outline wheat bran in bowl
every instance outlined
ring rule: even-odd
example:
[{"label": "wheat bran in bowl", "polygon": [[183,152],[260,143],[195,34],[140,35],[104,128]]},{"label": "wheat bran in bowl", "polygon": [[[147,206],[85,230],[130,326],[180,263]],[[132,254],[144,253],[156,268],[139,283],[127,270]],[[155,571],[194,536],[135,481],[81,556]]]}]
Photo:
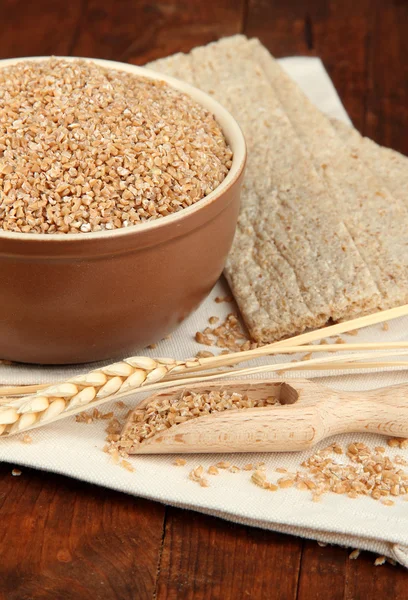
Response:
[{"label": "wheat bran in bowl", "polygon": [[[119,125],[118,104],[115,111],[101,101],[94,119],[110,119],[112,136],[105,145],[105,157],[99,156],[98,175],[88,180],[93,196],[85,188],[91,162],[82,157],[79,166],[71,165],[62,177],[67,188],[56,190],[55,183],[61,175],[46,159],[59,151],[57,141],[40,157],[39,149],[32,146],[32,162],[39,177],[26,177],[29,172],[21,149],[28,141],[17,135],[30,114],[13,120],[15,134],[9,136],[6,149],[7,165],[1,153],[0,205],[4,208],[0,221],[12,221],[15,225],[0,225],[0,271],[3,277],[0,294],[0,359],[39,364],[64,364],[89,362],[126,356],[166,336],[196,308],[209,292],[221,274],[235,233],[246,158],[245,141],[238,124],[226,109],[205,93],[181,81],[142,67],[97,59],[39,58],[0,60],[0,81],[8,81],[2,71],[42,69],[41,65],[69,63],[68,71],[80,66],[90,72],[98,69],[100,81],[104,81],[106,68],[120,81],[141,80],[138,89],[154,89],[158,95],[164,91],[170,107],[173,98],[177,98],[177,107],[186,106],[190,114],[182,113],[190,127],[177,127],[175,106],[173,115],[174,147],[152,143],[163,135],[161,126],[153,140],[138,140],[148,148],[137,155],[145,177],[139,177],[143,193],[153,189],[154,198],[144,198],[139,206],[135,193],[133,203],[121,189],[132,176],[124,161],[127,156],[142,146],[130,148]],[[66,129],[74,140],[68,162],[77,151],[102,152],[97,143],[94,151],[89,137],[82,137],[76,120],[58,128],[51,124],[36,135],[53,135],[62,144]],[[150,184],[166,180],[163,166],[151,166],[148,155],[160,150],[163,156],[169,154],[167,188]],[[93,85],[88,103],[77,102],[73,114],[78,120],[82,109],[89,111],[100,95],[101,85]],[[31,199],[31,190],[40,182],[62,199],[45,194]],[[43,102],[48,80],[46,76],[32,91],[39,103]],[[123,140],[129,151],[116,153],[117,139]],[[13,156],[25,179],[8,165]],[[103,94],[120,94],[120,82],[112,90],[103,90]],[[50,94],[48,108],[61,99]],[[0,86],[0,99],[4,100],[5,90],[7,83]],[[22,101],[16,91],[9,103]],[[192,172],[186,178],[186,155]],[[200,123],[200,127],[192,138],[193,123]],[[132,93],[122,82],[122,91],[130,97]],[[106,206],[92,206],[95,197]],[[118,167],[118,156],[129,174]],[[125,215],[131,213],[135,220],[135,227]],[[126,190],[137,189],[137,181]],[[86,127],[92,127],[92,119],[85,122]],[[145,108],[153,115],[155,107]],[[199,140],[201,149],[194,151]],[[99,134],[95,125],[94,138]],[[75,184],[64,179],[74,178]]]},{"label": "wheat bran in bowl", "polygon": [[194,99],[161,80],[154,80],[131,73],[107,68],[90,61],[51,58],[38,61],[21,61],[0,70],[0,227],[5,231],[24,233],[84,233],[121,228],[168,216],[194,204],[212,192],[225,178],[232,164],[232,153],[214,116]]}]

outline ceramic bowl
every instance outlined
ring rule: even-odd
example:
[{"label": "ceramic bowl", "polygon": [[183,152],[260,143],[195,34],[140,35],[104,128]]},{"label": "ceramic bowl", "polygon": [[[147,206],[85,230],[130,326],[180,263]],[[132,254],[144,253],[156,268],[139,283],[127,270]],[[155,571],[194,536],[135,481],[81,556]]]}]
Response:
[{"label": "ceramic bowl", "polygon": [[[104,60],[93,60],[102,66],[130,72],[139,76],[166,81],[173,87],[189,95],[215,115],[234,154],[232,166],[225,180],[209,195],[190,207],[162,219],[127,228],[84,234],[23,234],[0,231],[0,358],[14,361],[43,364],[81,363],[124,356],[160,339],[171,332],[207,295],[221,274],[233,239],[239,208],[240,193],[246,158],[245,138],[234,118],[213,98],[186,83],[141,67]],[[41,60],[33,59],[0,60],[0,69],[21,60]]]}]

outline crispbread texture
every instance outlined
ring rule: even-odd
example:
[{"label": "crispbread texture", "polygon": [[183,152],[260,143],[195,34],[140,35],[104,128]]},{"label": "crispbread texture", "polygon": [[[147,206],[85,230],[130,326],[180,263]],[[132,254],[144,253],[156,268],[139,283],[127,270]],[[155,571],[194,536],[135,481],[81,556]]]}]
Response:
[{"label": "crispbread texture", "polygon": [[397,199],[408,206],[408,157],[392,149],[379,145],[372,140],[363,136],[354,128],[336,119],[331,119],[331,123],[339,136],[355,154],[359,155],[366,165],[373,170]]},{"label": "crispbread texture", "polygon": [[[330,318],[338,319],[351,310],[358,312],[374,310],[379,303],[379,293],[370,275],[342,221],[334,216],[330,197],[283,110],[265,74],[252,58],[252,49],[241,35],[191,51],[190,55],[178,55],[169,61],[169,74],[181,78],[185,69],[190,82],[213,95],[232,112],[242,127],[248,144],[248,164],[242,199],[242,206],[236,234],[225,272],[252,336],[258,341],[267,342],[303,331],[307,328],[323,326]],[[158,70],[166,72],[166,59],[159,61]]]},{"label": "crispbread texture", "polygon": [[246,43],[252,47],[252,56],[262,67],[294,128],[336,204],[336,211],[340,219],[345,221],[348,229],[381,294],[380,308],[384,309],[408,303],[408,210],[404,203],[397,199],[390,191],[383,182],[350,147],[341,140],[327,117],[314,106],[296,84],[284,71],[258,40],[252,40]]},{"label": "crispbread texture", "polygon": [[177,53],[168,57],[156,60],[146,64],[146,67],[150,68],[155,71],[180,79],[192,85],[195,85],[195,81],[189,54]]}]

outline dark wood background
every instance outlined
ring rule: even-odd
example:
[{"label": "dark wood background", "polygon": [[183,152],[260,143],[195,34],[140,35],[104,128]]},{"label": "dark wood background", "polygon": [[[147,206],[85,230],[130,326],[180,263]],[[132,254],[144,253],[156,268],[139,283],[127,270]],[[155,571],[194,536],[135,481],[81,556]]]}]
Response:
[{"label": "dark wood background", "polygon": [[[408,598],[408,571],[389,565],[373,567],[375,556],[364,552],[358,560],[348,560],[349,550],[336,547],[320,547],[314,542],[232,524],[210,517],[164,506],[53,475],[24,469],[21,477],[11,477],[12,465],[0,465],[0,600],[183,600],[239,600],[247,598],[271,600],[402,600]],[[35,55],[74,55],[114,59],[138,64],[239,32],[260,37],[276,57],[297,54],[321,56],[356,127],[379,142],[408,154],[408,0],[157,0],[0,0],[0,58]]]}]

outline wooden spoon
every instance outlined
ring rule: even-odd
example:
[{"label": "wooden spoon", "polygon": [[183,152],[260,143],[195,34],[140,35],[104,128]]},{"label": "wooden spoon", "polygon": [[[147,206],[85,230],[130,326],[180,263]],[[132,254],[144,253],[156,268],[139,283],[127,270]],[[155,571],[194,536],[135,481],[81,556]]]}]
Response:
[{"label": "wooden spoon", "polygon": [[[364,392],[350,392],[336,391],[307,380],[286,381],[276,380],[233,380],[190,385],[185,390],[201,393],[212,391],[225,391],[246,394],[251,398],[258,399],[274,396],[280,404],[257,408],[228,410],[192,419],[159,432],[152,437],[145,440],[129,452],[135,454],[242,452],[276,452],[305,450],[330,435],[351,432],[359,433],[367,432],[400,437],[408,437],[408,383]],[[183,393],[183,388],[171,388],[147,398],[137,406],[137,411],[153,400],[176,397]],[[130,432],[132,420],[131,414],[123,430],[122,437]]]}]

